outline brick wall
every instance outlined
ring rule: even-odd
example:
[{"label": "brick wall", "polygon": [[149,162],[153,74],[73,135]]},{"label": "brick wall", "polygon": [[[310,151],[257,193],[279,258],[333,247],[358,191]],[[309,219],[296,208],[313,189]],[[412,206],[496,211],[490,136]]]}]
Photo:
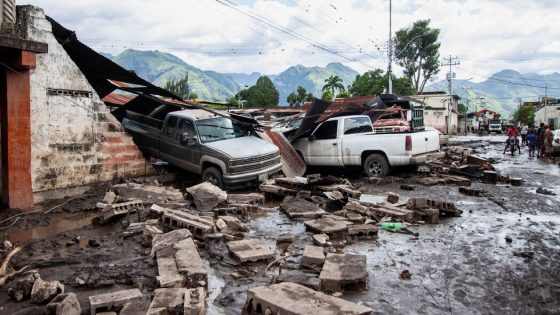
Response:
[{"label": "brick wall", "polygon": [[[18,7],[18,14],[28,15],[27,32],[28,39],[48,43],[49,53],[37,55],[37,68],[31,72],[31,132],[32,154],[32,187],[35,195],[55,189],[69,188],[131,176],[141,175],[151,171],[131,137],[124,132],[121,125],[114,117],[100,99],[79,69],[52,35],[51,26],[41,9],[30,6]],[[61,95],[55,93],[62,90],[75,90],[91,92],[77,95]]]}]

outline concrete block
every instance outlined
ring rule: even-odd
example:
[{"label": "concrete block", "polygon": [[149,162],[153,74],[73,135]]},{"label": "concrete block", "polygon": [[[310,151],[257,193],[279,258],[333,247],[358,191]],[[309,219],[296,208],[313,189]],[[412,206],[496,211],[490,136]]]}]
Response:
[{"label": "concrete block", "polygon": [[206,290],[201,287],[196,288],[188,289],[185,294],[183,314],[186,315],[202,315],[206,314]]},{"label": "concrete block", "polygon": [[315,246],[311,245],[307,245],[304,249],[302,261],[302,265],[308,267],[318,267],[322,266],[325,260],[324,250],[323,247]]},{"label": "concrete block", "polygon": [[246,240],[232,241],[226,244],[229,250],[241,263],[248,262],[253,262],[261,260],[267,260],[275,258],[275,253],[266,245],[259,240],[255,239],[244,239]]},{"label": "concrete block", "polygon": [[306,229],[315,233],[321,233],[329,235],[330,237],[337,236],[342,236],[346,232],[347,228],[347,224],[343,221],[335,220],[331,218],[321,218],[313,220],[305,221],[304,222],[305,227],[306,225]]},{"label": "concrete block", "polygon": [[370,224],[355,224],[348,227],[348,235],[353,238],[358,239],[372,239],[377,237],[378,235],[379,228],[377,226]]},{"label": "concrete block", "polygon": [[317,234],[313,235],[313,243],[318,246],[323,246],[321,247],[327,246],[329,240],[329,236],[327,234],[321,233],[322,234]]},{"label": "concrete block", "polygon": [[193,186],[186,189],[188,194],[192,198],[194,203],[197,210],[202,211],[207,211],[212,209],[223,203],[225,204],[228,198],[227,193],[218,187],[208,182],[205,182],[198,185]]},{"label": "concrete block", "polygon": [[398,202],[400,195],[392,192],[388,192],[387,201],[394,204]]},{"label": "concrete block", "polygon": [[194,241],[190,238],[179,242],[174,245],[175,251],[175,260],[178,272],[183,276],[185,285],[188,288],[202,287],[207,288],[208,280],[207,272]]},{"label": "concrete block", "polygon": [[183,313],[185,296],[187,289],[183,288],[161,288],[154,291],[154,297],[151,302],[148,310],[146,315],[175,314],[179,314]]},{"label": "concrete block", "polygon": [[298,198],[292,198],[286,200],[280,205],[280,209],[284,211],[291,218],[303,218],[310,219],[317,218],[327,213],[323,210],[316,204],[307,200]]},{"label": "concrete block", "polygon": [[47,310],[49,314],[54,315],[81,315],[81,308],[78,300],[75,294],[70,292],[71,293],[59,294],[55,298],[51,300],[47,306]]},{"label": "concrete block", "polygon": [[158,255],[157,260],[158,275],[156,278],[159,286],[163,288],[179,288],[184,286],[184,278],[179,272],[176,261],[174,256],[164,257]]},{"label": "concrete block", "polygon": [[358,291],[362,291],[367,290],[367,273],[366,256],[364,255],[328,253],[326,259],[319,277],[321,281],[321,290],[329,292]]},{"label": "concrete block", "polygon": [[163,249],[171,247],[176,243],[180,241],[185,239],[192,238],[192,235],[189,230],[185,229],[179,229],[164,234],[154,235],[152,242],[152,246],[151,255],[152,257],[156,256],[157,252]]},{"label": "concrete block", "polygon": [[237,218],[232,216],[220,216],[217,218],[223,220],[227,227],[233,230],[238,231],[246,232],[249,230],[248,227]]},{"label": "concrete block", "polygon": [[242,311],[241,315],[256,314],[278,314],[301,315],[344,314],[349,315],[366,315],[371,314],[372,309],[335,297],[324,294],[295,283],[287,282],[277,284],[252,288],[247,291],[247,299]]},{"label": "concrete block", "polygon": [[94,315],[102,311],[110,311],[114,309],[117,309],[132,301],[142,298],[142,294],[139,289],[130,289],[126,290],[114,292],[91,296],[89,297],[90,307],[90,314]]}]

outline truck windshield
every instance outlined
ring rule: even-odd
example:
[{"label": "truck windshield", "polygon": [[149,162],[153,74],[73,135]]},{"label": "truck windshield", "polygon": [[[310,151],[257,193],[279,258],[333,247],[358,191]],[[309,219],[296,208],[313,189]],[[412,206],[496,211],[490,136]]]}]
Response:
[{"label": "truck windshield", "polygon": [[200,120],[196,122],[196,124],[201,141],[204,143],[212,142],[242,137],[249,135],[249,130],[232,121],[231,119],[223,117],[218,117],[220,118],[215,118]]}]

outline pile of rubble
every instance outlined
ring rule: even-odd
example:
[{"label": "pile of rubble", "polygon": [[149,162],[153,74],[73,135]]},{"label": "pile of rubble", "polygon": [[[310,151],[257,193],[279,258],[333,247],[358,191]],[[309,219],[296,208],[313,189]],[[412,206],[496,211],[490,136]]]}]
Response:
[{"label": "pile of rubble", "polygon": [[427,170],[425,173],[429,176],[417,178],[416,183],[429,186],[443,184],[453,184],[459,186],[470,186],[472,180],[493,184],[502,183],[509,183],[514,186],[520,186],[523,182],[523,178],[511,177],[502,174],[491,165],[496,161],[490,159],[484,158],[473,153],[472,149],[459,146],[446,148],[444,157],[440,160],[432,160],[427,163]]}]

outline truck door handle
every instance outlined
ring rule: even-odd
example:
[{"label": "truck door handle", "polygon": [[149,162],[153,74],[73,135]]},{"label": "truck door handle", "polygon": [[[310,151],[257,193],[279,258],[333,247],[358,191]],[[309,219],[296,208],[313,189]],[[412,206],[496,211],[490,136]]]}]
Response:
[{"label": "truck door handle", "polygon": [[425,141],[428,141],[428,138],[426,136]]},{"label": "truck door handle", "polygon": [[332,143],[333,146],[336,146],[338,144],[336,143]]}]

